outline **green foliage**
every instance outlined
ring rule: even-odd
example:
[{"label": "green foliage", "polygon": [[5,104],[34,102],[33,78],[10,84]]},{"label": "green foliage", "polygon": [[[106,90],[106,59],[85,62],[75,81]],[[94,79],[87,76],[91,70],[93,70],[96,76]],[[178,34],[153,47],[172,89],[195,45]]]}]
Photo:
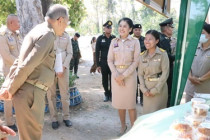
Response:
[{"label": "green foliage", "polygon": [[76,30],[86,15],[86,9],[84,5],[83,0],[55,0],[54,3],[59,3],[64,5],[68,7],[69,11],[69,18],[71,22],[70,26],[73,28],[76,28]]},{"label": "green foliage", "polygon": [[1,74],[0,77],[0,89],[5,79],[4,78]]},{"label": "green foliage", "polygon": [[15,14],[16,12],[16,7],[15,0],[0,0],[0,10],[1,8],[0,12],[1,10],[0,19],[0,25],[3,24],[7,23],[6,22],[6,19],[9,14]]},{"label": "green foliage", "polygon": [[77,79],[76,75],[73,75],[73,74],[70,70],[69,75],[69,87],[74,87],[75,85],[75,80]]}]

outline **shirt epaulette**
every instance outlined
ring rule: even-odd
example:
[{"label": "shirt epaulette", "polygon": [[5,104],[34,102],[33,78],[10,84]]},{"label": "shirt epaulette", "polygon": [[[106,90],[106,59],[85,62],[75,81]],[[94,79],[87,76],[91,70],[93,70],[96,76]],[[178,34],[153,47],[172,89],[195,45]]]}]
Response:
[{"label": "shirt epaulette", "polygon": [[165,52],[165,50],[161,48],[159,48],[161,52]]},{"label": "shirt epaulette", "polygon": [[142,55],[146,52],[144,51],[139,54]]},{"label": "shirt epaulette", "polygon": [[138,40],[138,38],[136,37],[132,37],[133,39]]},{"label": "shirt epaulette", "polygon": [[6,31],[0,31],[0,35],[3,36],[6,34]]}]

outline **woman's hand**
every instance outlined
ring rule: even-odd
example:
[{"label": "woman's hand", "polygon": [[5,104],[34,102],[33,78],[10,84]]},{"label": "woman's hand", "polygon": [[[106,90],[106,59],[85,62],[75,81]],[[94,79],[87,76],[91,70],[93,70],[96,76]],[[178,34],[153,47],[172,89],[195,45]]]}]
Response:
[{"label": "woman's hand", "polygon": [[[8,134],[12,136],[15,136],[16,134],[13,130],[6,126],[0,126],[0,131],[5,132],[5,135]],[[1,140],[8,140],[6,137],[5,138],[1,138]]]},{"label": "woman's hand", "polygon": [[115,79],[119,86],[125,86],[124,80],[124,76],[122,75],[120,75],[115,78]]},{"label": "woman's hand", "polygon": [[145,96],[150,97],[154,97],[154,95],[149,91],[148,91],[144,93]]},{"label": "woman's hand", "polygon": [[193,76],[189,76],[189,80],[190,80],[192,84],[196,85],[200,85],[202,81],[198,78]]}]

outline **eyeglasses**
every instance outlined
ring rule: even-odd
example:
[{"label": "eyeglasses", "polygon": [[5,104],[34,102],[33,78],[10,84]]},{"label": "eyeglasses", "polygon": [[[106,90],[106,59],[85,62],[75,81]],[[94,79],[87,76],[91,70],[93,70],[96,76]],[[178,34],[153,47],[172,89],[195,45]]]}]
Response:
[{"label": "eyeglasses", "polygon": [[[67,18],[63,17],[62,18],[64,19],[67,25],[70,25],[71,21],[70,22]],[[61,17],[60,17],[56,20],[59,20]]]}]

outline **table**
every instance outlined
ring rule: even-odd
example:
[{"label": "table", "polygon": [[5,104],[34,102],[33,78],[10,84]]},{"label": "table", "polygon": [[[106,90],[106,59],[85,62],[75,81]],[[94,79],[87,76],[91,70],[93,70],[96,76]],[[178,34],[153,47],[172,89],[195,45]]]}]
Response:
[{"label": "table", "polygon": [[170,128],[171,124],[176,120],[184,119],[184,116],[191,111],[191,102],[188,102],[188,103],[172,107],[160,110],[153,113],[152,113],[138,117],[138,119],[136,120],[134,125],[131,130],[121,137],[120,140],[172,140],[174,139],[172,135],[171,136]]}]

